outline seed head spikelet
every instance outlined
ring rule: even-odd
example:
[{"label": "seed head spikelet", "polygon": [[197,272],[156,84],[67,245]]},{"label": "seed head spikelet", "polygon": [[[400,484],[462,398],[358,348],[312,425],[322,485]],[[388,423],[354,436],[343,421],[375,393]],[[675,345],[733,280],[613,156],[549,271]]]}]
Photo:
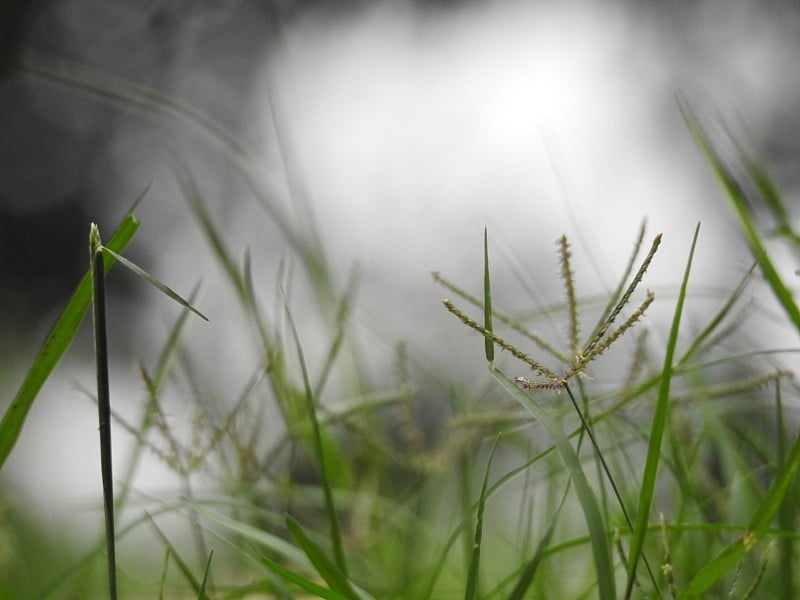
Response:
[{"label": "seed head spikelet", "polygon": [[446,299],[442,302],[449,311],[466,325],[490,339],[502,349],[508,351],[515,357],[527,364],[538,374],[548,378],[554,382],[560,381],[560,377],[551,370],[538,362],[501,338],[494,334],[488,331],[474,320],[465,314],[453,304],[451,300]]},{"label": "seed head spikelet", "polygon": [[569,319],[569,342],[570,354],[574,357],[578,354],[579,342],[579,327],[577,305],[575,294],[574,277],[570,261],[571,252],[567,237],[563,235],[558,239],[561,268],[561,276],[565,286],[567,300]]},{"label": "seed head spikelet", "polygon": [[652,243],[649,251],[636,274],[623,295],[616,305],[603,322],[585,348],[583,352],[584,357],[591,354],[594,348],[602,339],[608,330],[630,299],[638,285],[641,281],[655,254],[661,242],[662,235],[658,234],[654,239]]}]

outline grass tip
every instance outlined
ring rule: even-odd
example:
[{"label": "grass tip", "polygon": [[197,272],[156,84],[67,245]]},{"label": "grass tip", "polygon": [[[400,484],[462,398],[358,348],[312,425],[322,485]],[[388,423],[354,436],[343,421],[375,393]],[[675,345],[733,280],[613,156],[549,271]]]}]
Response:
[{"label": "grass tip", "polygon": [[89,236],[90,248],[90,259],[94,259],[95,255],[102,250],[102,243],[99,231],[99,227],[96,223],[92,222],[90,225],[90,232]]}]

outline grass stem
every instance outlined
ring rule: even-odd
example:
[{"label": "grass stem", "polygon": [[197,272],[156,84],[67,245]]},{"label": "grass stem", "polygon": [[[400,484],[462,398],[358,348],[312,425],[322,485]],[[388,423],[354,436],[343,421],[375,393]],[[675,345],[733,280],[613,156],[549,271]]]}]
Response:
[{"label": "grass stem", "polygon": [[115,539],[114,528],[114,505],[110,397],[108,358],[105,277],[102,248],[99,231],[96,225],[92,224],[90,232],[90,262],[92,273],[92,293],[95,355],[96,361],[97,391],[100,440],[101,473],[103,492],[108,569],[109,597],[113,600],[117,598]]}]

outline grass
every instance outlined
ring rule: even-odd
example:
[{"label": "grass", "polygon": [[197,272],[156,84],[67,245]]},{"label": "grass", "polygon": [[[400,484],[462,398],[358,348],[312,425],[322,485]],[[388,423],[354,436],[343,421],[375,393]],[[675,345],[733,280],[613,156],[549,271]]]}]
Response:
[{"label": "grass", "polygon": [[[438,273],[434,278],[450,296],[441,317],[474,331],[476,350],[482,343],[487,364],[485,386],[475,390],[446,373],[424,384],[435,388],[450,414],[435,433],[427,432],[416,410],[425,371],[402,346],[397,348],[395,380],[371,383],[355,336],[357,276],[338,286],[310,221],[296,229],[275,207],[265,207],[264,218],[278,220],[302,269],[299,275],[287,266],[277,274],[274,297],[263,297],[251,274],[254,258],[244,248],[233,248],[213,220],[188,165],[175,156],[175,175],[192,214],[228,283],[231,311],[209,318],[238,320],[255,333],[253,373],[230,397],[213,402],[202,393],[214,375],[198,367],[184,332],[203,325],[192,293],[185,299],[122,256],[140,224],[130,210],[106,245],[94,237],[94,282],[102,281],[113,263],[125,266],[181,304],[160,352],[139,367],[145,396],[140,421],[129,423],[118,414],[100,375],[97,399],[103,424],[114,418],[136,443],[129,464],[112,472],[110,434],[102,434],[107,537],[77,551],[30,524],[17,506],[0,509],[0,596],[61,598],[110,596],[176,598],[510,598],[793,598],[798,595],[797,472],[800,467],[800,437],[788,406],[797,398],[792,374],[772,363],[780,352],[767,344],[755,350],[744,334],[742,304],[762,281],[782,310],[786,326],[800,331],[800,318],[790,286],[770,258],[769,243],[798,249],[790,211],[763,167],[738,145],[742,169],[727,165],[697,118],[683,102],[685,119],[713,173],[718,177],[755,262],[703,322],[692,312],[697,298],[691,276],[699,225],[674,294],[664,300],[640,289],[659,250],[660,235],[643,254],[646,232],[643,224],[615,290],[596,308],[582,299],[567,236],[559,238],[557,258],[564,299],[556,309],[566,335],[559,341],[536,332],[541,321],[508,314],[492,294],[489,232],[484,232],[483,291],[477,296]],[[86,276],[43,346],[0,423],[0,468],[12,451],[39,390],[69,346],[90,303],[101,317],[113,318],[113,309],[91,295],[92,275]],[[245,152],[201,115],[83,69],[69,77],[38,58],[29,65],[31,74],[161,119],[175,113],[209,138],[252,185]],[[307,356],[291,288],[303,276],[328,329],[322,352]],[[152,498],[132,487],[139,460],[150,453],[172,469],[181,492]],[[776,240],[767,240],[752,208],[760,203],[775,222]],[[673,316],[666,330],[646,316],[657,301]],[[110,358],[98,344],[98,374]]]}]

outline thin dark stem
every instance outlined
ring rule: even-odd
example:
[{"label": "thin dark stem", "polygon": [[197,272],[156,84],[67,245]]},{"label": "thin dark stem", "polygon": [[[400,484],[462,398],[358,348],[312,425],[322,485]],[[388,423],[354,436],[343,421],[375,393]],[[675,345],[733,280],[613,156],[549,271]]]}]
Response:
[{"label": "thin dark stem", "polygon": [[109,384],[105,294],[105,277],[102,250],[98,247],[92,247],[92,255],[93,307],[98,407],[100,440],[101,472],[104,506],[109,582],[109,597],[113,600],[117,599],[114,521],[114,506],[110,403],[110,388]]},{"label": "thin dark stem", "polygon": [[[598,458],[623,514],[626,522],[631,531],[633,531],[633,523],[626,508],[623,498],[606,461],[594,436],[593,431],[583,412],[580,408],[574,395],[568,384],[564,384],[564,388],[567,392],[572,404],[582,423],[582,429],[586,431],[596,455]],[[656,589],[658,589],[655,575],[646,556],[642,556],[650,578]]]}]

